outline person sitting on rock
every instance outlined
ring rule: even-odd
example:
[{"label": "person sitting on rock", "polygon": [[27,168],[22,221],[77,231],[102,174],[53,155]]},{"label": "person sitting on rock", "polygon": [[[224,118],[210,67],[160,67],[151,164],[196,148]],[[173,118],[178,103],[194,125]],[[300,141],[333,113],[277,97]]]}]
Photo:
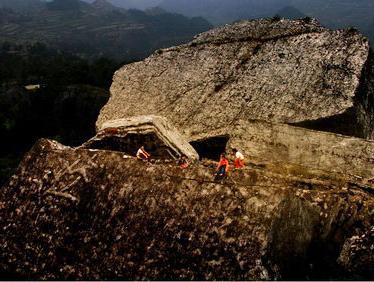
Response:
[{"label": "person sitting on rock", "polygon": [[229,163],[227,159],[225,154],[223,152],[220,157],[220,160],[217,167],[217,170],[215,179],[218,180],[223,178],[226,177],[227,173],[229,169]]},{"label": "person sitting on rock", "polygon": [[180,168],[185,169],[189,166],[189,164],[188,159],[186,155],[182,155],[178,161],[178,164]]},{"label": "person sitting on rock", "polygon": [[141,146],[138,150],[136,156],[139,160],[141,160],[145,161],[149,160],[150,156],[150,155],[144,148],[144,146]]},{"label": "person sitting on rock", "polygon": [[237,150],[238,149],[233,148],[232,151],[234,153],[235,157],[234,165],[235,169],[240,169],[244,167],[244,157],[242,153]]}]

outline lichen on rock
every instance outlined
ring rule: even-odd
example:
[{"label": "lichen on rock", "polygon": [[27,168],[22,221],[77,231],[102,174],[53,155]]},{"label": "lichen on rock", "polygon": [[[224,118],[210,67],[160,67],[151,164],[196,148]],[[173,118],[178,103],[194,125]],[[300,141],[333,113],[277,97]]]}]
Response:
[{"label": "lichen on rock", "polygon": [[112,120],[103,124],[99,130],[98,134],[82,145],[80,148],[109,150],[120,151],[129,155],[136,155],[137,150],[142,146],[145,146],[147,151],[151,154],[152,158],[171,159],[177,159],[183,155],[192,160],[198,160],[199,156],[192,146],[188,142],[165,118],[157,116],[137,116],[124,119]]},{"label": "lichen on rock", "polygon": [[108,104],[102,110],[97,123],[98,126],[109,120],[138,115],[156,114],[166,117],[192,141],[198,135],[222,128],[229,132],[231,124],[239,120],[261,120],[293,124],[304,127],[372,139],[374,130],[373,62],[368,40],[359,33],[349,30],[329,30],[322,27],[314,20],[264,20],[245,21],[221,27],[197,36],[194,41],[188,44],[159,51],[143,61],[126,65],[116,72],[111,89],[111,97]]},{"label": "lichen on rock", "polygon": [[[128,65],[116,72],[109,102],[103,109],[97,122],[98,134],[80,147],[71,148],[49,140],[41,139],[24,158],[16,173],[0,191],[0,272],[4,278],[28,280],[301,280],[371,279],[372,272],[372,242],[374,198],[374,141],[357,138],[373,139],[373,71],[372,56],[367,40],[358,33],[347,30],[330,31],[322,27],[314,20],[298,20],[270,19],[241,22],[219,28],[200,35],[189,44],[159,51],[144,61]],[[230,170],[227,178],[215,181],[216,162],[211,161],[230,148],[239,148],[245,155],[246,167],[240,170]],[[145,162],[135,159],[134,153],[141,143],[154,147],[155,161]],[[172,158],[184,154],[193,159],[198,159],[197,150],[203,160],[191,163],[187,169],[180,168]],[[356,136],[346,136],[309,129],[316,129]]]},{"label": "lichen on rock", "polygon": [[337,175],[327,178],[314,172],[308,176],[299,174],[287,175],[273,169],[271,165],[252,166],[240,171],[233,171],[225,182],[213,182],[214,168],[200,164],[194,164],[187,170],[180,169],[175,163],[163,162],[153,164],[126,157],[122,152],[68,148],[47,140],[41,140],[25,157],[18,171],[0,192],[0,268],[2,272],[18,279],[56,280],[222,280],[266,280],[314,277],[337,278],[331,273],[319,273],[324,255],[314,257],[309,255],[317,243],[327,246],[334,246],[335,251],[328,261],[331,267],[337,267],[336,260],[339,255],[339,247],[355,232],[356,227],[366,229],[373,221],[366,211],[374,208],[373,196],[360,188],[361,184]]}]

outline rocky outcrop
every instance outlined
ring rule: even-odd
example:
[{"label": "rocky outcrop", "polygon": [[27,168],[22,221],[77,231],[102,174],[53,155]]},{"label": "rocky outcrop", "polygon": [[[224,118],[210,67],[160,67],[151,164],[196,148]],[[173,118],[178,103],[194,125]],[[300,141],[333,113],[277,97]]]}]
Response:
[{"label": "rocky outcrop", "polygon": [[97,127],[109,120],[143,114],[156,114],[166,117],[192,141],[200,134],[207,133],[225,127],[228,134],[231,130],[231,125],[239,120],[249,121],[253,119],[292,124],[304,127],[372,139],[374,136],[373,59],[367,39],[353,30],[341,30],[333,31],[323,28],[313,20],[270,20],[244,21],[212,30],[200,35],[187,45],[161,50],[143,61],[125,66],[116,72],[111,89],[111,97],[108,104],[102,110],[97,123]]},{"label": "rocky outcrop", "polygon": [[[343,267],[351,273],[360,275],[364,274],[368,277],[373,277],[374,273],[374,226],[371,226],[367,231],[349,238],[344,245],[338,261]],[[373,217],[374,215],[374,210],[370,212]]]},{"label": "rocky outcrop", "polygon": [[[372,65],[368,42],[354,31],[328,31],[312,21],[291,21],[274,19],[238,23],[220,28],[201,35],[190,44],[161,51],[142,62],[128,65],[117,72],[111,90],[111,99],[101,112],[97,125],[98,135],[78,148],[66,147],[54,141],[40,140],[25,157],[16,173],[0,191],[0,272],[4,278],[30,280],[261,280],[281,279],[290,280],[371,279],[374,197],[374,141],[306,129],[301,126],[371,138],[373,133]],[[213,178],[217,164],[210,161],[190,162],[188,169],[182,169],[172,159],[184,154],[191,158],[216,159],[220,153],[231,148],[239,148],[246,155],[246,168],[239,170],[230,170],[228,177],[217,182]],[[142,144],[157,158],[151,162],[140,161],[133,157]],[[180,136],[174,125],[183,132]],[[151,114],[161,114],[167,119]]]},{"label": "rocky outcrop", "polygon": [[139,116],[130,118],[108,121],[101,126],[97,135],[81,146],[80,148],[119,151],[134,156],[139,148],[143,145],[153,158],[172,159],[177,159],[181,156],[184,155],[190,159],[196,160],[200,159],[197,153],[194,149],[178,131],[164,118],[156,116]]},{"label": "rocky outcrop", "polygon": [[[315,279],[340,278],[332,270],[338,267],[336,262],[342,246],[347,239],[368,229],[374,222],[369,213],[374,207],[373,195],[360,188],[360,183],[345,179],[331,173],[329,178],[315,172],[298,174],[295,169],[293,175],[278,172],[269,164],[232,172],[229,178],[219,183],[212,181],[213,170],[208,166],[196,164],[183,171],[174,162],[144,163],[118,152],[69,148],[47,140],[41,140],[25,157],[17,173],[0,192],[0,268],[5,278],[12,274],[12,279],[73,280],[81,279],[98,280],[222,280]],[[369,278],[362,272],[360,278]]]},{"label": "rocky outcrop", "polygon": [[[229,152],[231,148],[239,148],[246,157],[247,161],[251,162],[253,158],[262,160],[266,162],[281,163],[291,163],[299,166],[301,171],[305,168],[312,169],[323,170],[329,173],[335,172],[344,175],[350,175],[363,180],[369,184],[374,184],[374,141],[351,137],[325,132],[316,131],[288,125],[256,121],[240,121],[232,125],[230,135],[225,135],[227,130],[223,129],[209,132],[208,134],[202,134],[197,136],[198,140],[191,143],[198,149],[200,144],[211,144],[210,140],[215,139],[210,136],[227,136],[223,149]],[[204,150],[200,151],[201,157],[205,157],[206,147]]]}]

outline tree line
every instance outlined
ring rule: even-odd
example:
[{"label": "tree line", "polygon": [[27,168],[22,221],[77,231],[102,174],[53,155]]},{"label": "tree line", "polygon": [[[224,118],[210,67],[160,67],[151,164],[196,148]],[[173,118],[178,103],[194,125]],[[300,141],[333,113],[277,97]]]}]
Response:
[{"label": "tree line", "polygon": [[[79,145],[95,134],[95,122],[100,110],[109,98],[109,89],[114,71],[127,62],[118,62],[105,58],[100,58],[90,61],[71,54],[51,49],[42,44],[38,43],[23,45],[7,43],[2,43],[0,50],[0,184],[3,184],[14,170],[21,158],[39,138],[52,138],[66,145],[74,146]],[[31,90],[25,89],[29,85],[39,85]]]}]

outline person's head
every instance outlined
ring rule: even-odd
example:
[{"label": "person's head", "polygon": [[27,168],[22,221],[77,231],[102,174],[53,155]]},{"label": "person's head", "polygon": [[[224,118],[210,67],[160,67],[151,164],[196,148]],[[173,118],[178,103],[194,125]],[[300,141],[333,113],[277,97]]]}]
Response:
[{"label": "person's head", "polygon": [[227,158],[226,157],[225,153],[221,153],[221,156],[220,154],[221,159]]},{"label": "person's head", "polygon": [[142,147],[141,145],[141,149],[144,150],[144,144]]},{"label": "person's head", "polygon": [[232,151],[233,153],[237,153],[239,151],[235,148],[233,148]]}]

